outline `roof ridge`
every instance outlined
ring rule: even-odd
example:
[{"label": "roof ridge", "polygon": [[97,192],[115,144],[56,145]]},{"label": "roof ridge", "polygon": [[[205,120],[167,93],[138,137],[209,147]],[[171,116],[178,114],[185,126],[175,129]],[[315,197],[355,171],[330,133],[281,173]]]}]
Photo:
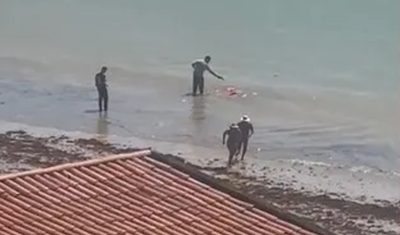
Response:
[{"label": "roof ridge", "polygon": [[0,181],[1,181],[18,177],[28,176],[28,175],[48,173],[82,166],[87,166],[113,161],[120,160],[137,157],[147,156],[151,154],[151,148],[146,148],[146,149],[135,151],[136,152],[117,154],[109,155],[105,156],[107,157],[97,158],[71,163],[67,163],[54,166],[26,171],[1,175],[0,176]]}]

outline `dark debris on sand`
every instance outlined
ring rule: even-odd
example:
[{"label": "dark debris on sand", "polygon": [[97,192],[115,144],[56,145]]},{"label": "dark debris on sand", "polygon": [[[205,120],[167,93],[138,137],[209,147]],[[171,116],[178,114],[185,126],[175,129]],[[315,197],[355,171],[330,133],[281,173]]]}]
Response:
[{"label": "dark debris on sand", "polygon": [[[236,172],[230,172],[225,169],[216,169],[212,174],[222,182],[228,183],[238,189],[258,198],[301,217],[315,222],[322,227],[336,234],[369,235],[398,235],[399,233],[393,230],[384,229],[384,224],[389,224],[398,228],[400,225],[400,201],[397,203],[392,203],[385,201],[379,204],[363,204],[342,199],[336,194],[327,194],[313,195],[285,187],[279,187],[267,180],[258,180],[253,177],[245,177]],[[210,172],[210,168],[205,169]],[[221,175],[226,177],[219,178]]]},{"label": "dark debris on sand", "polygon": [[122,149],[116,147],[106,142],[104,142],[94,139],[71,139],[65,136],[61,136],[57,137],[53,136],[47,137],[34,137],[23,131],[9,131],[3,134],[0,134],[0,162],[2,165],[0,168],[0,174],[16,172],[37,168],[47,167],[65,163],[80,161],[103,155],[130,152],[136,151],[137,149],[130,148]]}]

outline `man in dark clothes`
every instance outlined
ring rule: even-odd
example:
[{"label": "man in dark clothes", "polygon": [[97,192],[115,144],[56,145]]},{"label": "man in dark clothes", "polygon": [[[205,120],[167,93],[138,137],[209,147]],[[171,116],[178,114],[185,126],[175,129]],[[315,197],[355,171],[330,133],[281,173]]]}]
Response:
[{"label": "man in dark clothes", "polygon": [[235,124],[231,124],[230,128],[223,133],[223,145],[225,145],[225,141],[226,135],[228,135],[227,146],[227,147],[229,151],[229,157],[228,164],[229,166],[233,163],[232,162],[233,157],[238,150],[239,144],[242,137],[241,138],[241,133],[238,126]]},{"label": "man in dark clothes", "polygon": [[106,77],[105,72],[107,71],[107,67],[104,67],[103,65],[100,72],[96,74],[95,79],[95,84],[97,88],[98,92],[98,101],[99,109],[100,113],[103,109],[103,105],[102,105],[104,102],[104,111],[107,111],[108,107],[108,94],[106,81]]},{"label": "man in dark clothes", "polygon": [[211,60],[211,56],[207,56],[202,60],[197,60],[192,63],[192,66],[194,70],[193,73],[193,88],[192,95],[195,96],[197,92],[197,89],[199,89],[201,95],[204,91],[204,73],[206,70],[219,79],[223,80],[223,77],[218,75],[214,72],[211,69],[208,64]]},{"label": "man in dark clothes", "polygon": [[239,144],[237,153],[236,154],[237,157],[240,153],[240,152],[243,145],[243,148],[241,160],[243,160],[247,150],[248,142],[249,139],[254,133],[253,125],[250,123],[250,119],[248,116],[244,115],[239,123],[237,124],[242,134],[242,138]]}]

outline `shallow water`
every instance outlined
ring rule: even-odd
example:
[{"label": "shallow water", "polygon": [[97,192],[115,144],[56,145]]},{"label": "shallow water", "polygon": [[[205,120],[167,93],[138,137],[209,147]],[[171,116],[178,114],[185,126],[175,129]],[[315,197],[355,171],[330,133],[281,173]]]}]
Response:
[{"label": "shallow water", "polygon": [[[397,189],[390,177],[399,173],[398,50],[398,1],[343,1],[325,2],[310,0],[300,2],[286,1],[228,1],[193,3],[181,0],[163,1],[75,1],[26,0],[0,1],[0,103],[0,120],[74,131],[141,138],[217,150],[219,159],[225,159],[220,135],[230,123],[237,121],[244,112],[250,116],[256,128],[256,133],[251,141],[249,159],[268,164],[272,161],[304,161],[308,163],[319,162],[348,169],[369,169],[365,177],[383,174],[382,180]],[[190,61],[209,53],[213,56],[212,67],[228,79],[223,83],[207,75],[206,86],[209,95],[202,97],[183,96],[190,88]],[[108,77],[110,88],[110,110],[106,118],[93,111],[96,107],[96,92],[93,88],[93,75],[103,63],[109,66]],[[225,89],[229,86],[237,86],[244,92],[238,96],[226,96]],[[366,193],[373,194],[375,188]]]},{"label": "shallow water", "polygon": [[[245,99],[238,97],[228,97],[215,93],[202,97],[173,96],[167,94],[160,100],[161,90],[153,92],[141,89],[128,94],[120,91],[112,96],[110,111],[106,114],[96,113],[96,93],[92,88],[52,84],[45,85],[30,81],[20,82],[0,80],[2,99],[5,103],[1,105],[1,119],[8,121],[1,124],[3,130],[27,129],[37,134],[58,135],[62,134],[61,130],[67,130],[68,136],[73,132],[99,134],[102,138],[122,143],[129,142],[135,147],[146,147],[151,146],[161,151],[178,154],[193,162],[211,167],[226,166],[226,150],[221,144],[221,134],[232,116],[238,116],[236,108],[241,107],[258,99],[263,94],[251,95]],[[302,123],[290,119],[290,115],[283,121],[277,116],[284,117],[289,111],[276,104],[273,117],[268,117],[268,124],[263,124],[263,119],[254,112],[252,116],[257,131],[252,139],[243,174],[258,176],[267,176],[277,182],[284,182],[292,187],[301,188],[314,192],[334,192],[355,199],[365,196],[369,202],[377,199],[395,201],[400,197],[397,183],[400,178],[395,161],[395,151],[391,152],[387,142],[370,134],[365,127],[347,124],[327,125],[322,122]],[[56,130],[49,133],[40,128],[10,124],[10,122],[26,123],[32,126],[52,127]],[[218,113],[222,106],[225,110],[224,115]]]}]

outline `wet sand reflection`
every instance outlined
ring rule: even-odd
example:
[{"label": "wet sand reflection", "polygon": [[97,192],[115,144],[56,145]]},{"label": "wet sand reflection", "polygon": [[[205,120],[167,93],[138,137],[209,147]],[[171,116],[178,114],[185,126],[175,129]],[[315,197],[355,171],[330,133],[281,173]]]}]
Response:
[{"label": "wet sand reflection", "polygon": [[97,124],[96,133],[99,135],[98,138],[100,140],[106,141],[107,139],[108,133],[108,129],[109,121],[107,120],[108,116],[107,112],[102,113],[101,111],[97,120]]}]

